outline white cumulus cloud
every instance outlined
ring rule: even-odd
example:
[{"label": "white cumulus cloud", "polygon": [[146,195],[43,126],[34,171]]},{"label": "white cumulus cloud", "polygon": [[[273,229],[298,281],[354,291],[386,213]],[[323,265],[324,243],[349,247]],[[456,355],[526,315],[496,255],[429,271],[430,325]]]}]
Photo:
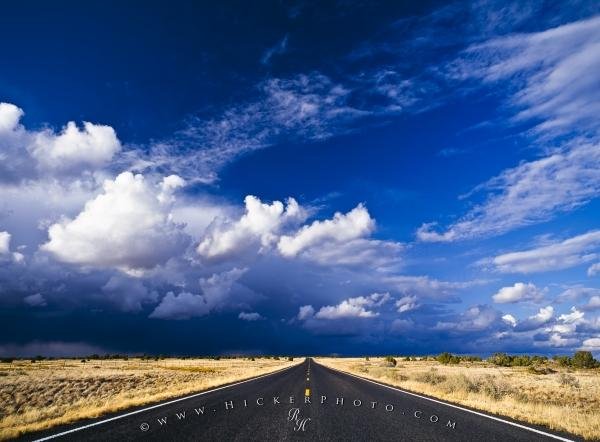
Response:
[{"label": "white cumulus cloud", "polygon": [[24,302],[30,306],[33,307],[43,307],[47,305],[46,299],[44,297],[41,293],[37,293],[35,294],[29,295],[24,298]]},{"label": "white cumulus cloud", "polygon": [[21,118],[24,114],[23,110],[13,104],[8,103],[0,102],[0,133],[5,132],[13,131],[18,125]]},{"label": "white cumulus cloud", "polygon": [[320,319],[360,318],[370,318],[378,316],[379,313],[366,309],[379,306],[386,302],[390,297],[388,293],[374,293],[368,296],[362,296],[351,298],[349,298],[334,306],[324,306],[315,314],[315,318]]},{"label": "white cumulus cloud", "polygon": [[10,253],[10,246],[11,236],[8,232],[4,231],[0,231],[0,255],[6,255]]},{"label": "white cumulus cloud", "polygon": [[486,305],[476,305],[469,308],[458,316],[455,321],[440,321],[436,324],[435,329],[440,330],[463,332],[471,332],[485,330],[492,326],[499,318],[499,313],[492,308]]},{"label": "white cumulus cloud", "polygon": [[512,327],[514,327],[517,325],[517,321],[516,319],[513,315],[509,314],[506,314],[502,316],[502,320],[506,323]]},{"label": "white cumulus cloud", "polygon": [[311,305],[304,305],[299,308],[299,311],[297,317],[300,320],[305,320],[310,318],[314,316],[315,310],[313,306]]},{"label": "white cumulus cloud", "polygon": [[69,122],[58,135],[48,130],[37,133],[30,148],[32,155],[39,163],[41,167],[49,169],[57,169],[84,168],[88,166],[95,168],[102,166],[109,162],[122,147],[113,128],[109,126],[95,124],[85,121],[81,131],[74,122]]},{"label": "white cumulus cloud", "polygon": [[256,312],[240,312],[238,316],[238,318],[242,320],[251,322],[265,319],[263,316]]},{"label": "white cumulus cloud", "polygon": [[589,338],[584,340],[582,344],[582,350],[593,351],[591,352],[596,352],[600,351],[600,337],[597,337],[593,338]]},{"label": "white cumulus cloud", "polygon": [[133,278],[120,275],[115,275],[110,278],[106,284],[102,287],[102,291],[105,298],[117,306],[121,311],[130,312],[137,312],[142,310],[144,304],[152,303],[157,301],[158,295],[155,291],[148,290],[144,284],[137,278]]},{"label": "white cumulus cloud", "polygon": [[405,296],[397,300],[395,304],[398,312],[401,313],[410,311],[416,309],[419,305],[417,297],[413,295],[414,296]]},{"label": "white cumulus cloud", "polygon": [[86,266],[113,267],[131,273],[163,264],[170,258],[182,252],[187,246],[189,239],[183,232],[181,227],[172,221],[170,213],[170,205],[162,202],[160,197],[164,196],[165,186],[156,186],[150,183],[141,175],[124,172],[112,180],[105,180],[102,194],[87,202],[83,210],[73,219],[65,219],[50,226],[48,230],[49,241],[41,246],[42,250],[49,252],[60,261]]},{"label": "white cumulus cloud", "polygon": [[280,229],[289,223],[297,223],[303,221],[306,217],[306,211],[292,198],[288,198],[286,207],[281,201],[275,201],[270,204],[262,203],[260,199],[249,194],[245,199],[245,213],[236,221],[217,219],[209,227],[207,233],[197,247],[198,254],[207,259],[215,259],[233,256],[243,251],[253,244],[257,244],[261,247],[265,248],[277,241]]},{"label": "white cumulus cloud", "polygon": [[204,316],[215,310],[225,306],[230,299],[231,295],[232,289],[241,276],[248,270],[245,268],[234,268],[230,270],[220,273],[216,273],[209,277],[199,279],[199,285],[203,294],[194,294],[187,292],[182,292],[176,295],[172,292],[168,292],[159,304],[148,317],[152,318],[181,320]]},{"label": "white cumulus cloud", "polygon": [[278,249],[283,256],[292,257],[297,255],[304,250],[325,241],[340,242],[345,242],[359,238],[372,232],[375,227],[375,222],[370,216],[366,208],[360,203],[356,208],[345,214],[337,212],[331,220],[315,221],[311,224],[303,227],[293,235],[285,235],[280,238],[278,245]]},{"label": "white cumulus cloud", "polygon": [[600,262],[599,262],[591,265],[587,270],[587,275],[590,277],[596,276],[596,275],[600,274]]},{"label": "white cumulus cloud", "polygon": [[195,295],[188,292],[182,292],[176,295],[172,292],[168,292],[164,297],[161,302],[150,315],[150,318],[179,320],[183,320],[206,315],[211,311],[204,297],[200,295]]},{"label": "white cumulus cloud", "polygon": [[108,165],[122,149],[122,145],[113,128],[106,125],[84,122],[80,129],[75,122],[71,121],[66,124],[59,133],[49,128],[37,130],[29,130],[19,123],[24,114],[23,110],[12,104],[6,103],[0,103],[0,153],[2,181],[19,181],[36,176],[58,176],[65,173],[70,174],[90,170],[96,170]]},{"label": "white cumulus cloud", "polygon": [[544,292],[539,289],[532,283],[527,283],[517,282],[513,286],[503,287],[495,294],[492,297],[495,303],[514,303],[528,301],[538,302],[543,299]]},{"label": "white cumulus cloud", "polygon": [[528,317],[527,319],[517,322],[513,326],[517,332],[526,332],[539,329],[542,326],[548,323],[553,319],[554,315],[554,308],[551,306],[547,306],[545,307],[541,307],[537,313]]}]

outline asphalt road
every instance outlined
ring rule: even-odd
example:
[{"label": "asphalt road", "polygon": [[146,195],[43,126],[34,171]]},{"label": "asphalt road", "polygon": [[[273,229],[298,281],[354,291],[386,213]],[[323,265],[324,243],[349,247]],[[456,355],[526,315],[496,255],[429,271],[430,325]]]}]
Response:
[{"label": "asphalt road", "polygon": [[50,438],[58,440],[93,441],[145,440],[156,441],[285,441],[289,440],[350,441],[502,441],[575,440],[569,435],[550,435],[548,430],[535,428],[549,434],[542,434],[458,408],[407,393],[332,370],[309,359],[298,365],[270,375],[154,406],[144,408],[25,437],[23,440],[44,440]]}]

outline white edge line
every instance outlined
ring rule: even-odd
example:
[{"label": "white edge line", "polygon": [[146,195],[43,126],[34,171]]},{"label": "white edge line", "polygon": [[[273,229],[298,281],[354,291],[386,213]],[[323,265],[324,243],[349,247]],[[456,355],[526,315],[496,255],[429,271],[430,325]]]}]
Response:
[{"label": "white edge line", "polygon": [[52,435],[42,438],[33,440],[33,442],[39,442],[48,440],[63,436],[71,433],[99,425],[105,423],[140,413],[167,405],[213,392],[260,379],[269,376],[294,368],[302,364],[303,362],[299,364],[295,364],[291,366],[269,373],[234,383],[204,391],[187,396],[176,399],[163,403],[151,406],[103,420]]},{"label": "white edge line", "polygon": [[565,438],[517,423],[505,420],[501,418],[490,415],[472,410],[428,397],[424,396],[378,382],[359,376],[321,364],[319,364],[327,368],[356,378],[368,382],[390,389],[409,395],[417,397],[450,407],[454,408],[477,415],[530,431],[555,439],[567,442],[575,442],[574,440]]}]

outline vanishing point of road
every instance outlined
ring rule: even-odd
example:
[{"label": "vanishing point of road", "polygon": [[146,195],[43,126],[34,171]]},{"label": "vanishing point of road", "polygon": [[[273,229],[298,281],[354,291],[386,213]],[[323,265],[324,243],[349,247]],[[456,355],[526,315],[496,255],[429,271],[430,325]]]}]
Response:
[{"label": "vanishing point of road", "polygon": [[527,441],[577,440],[572,436],[553,432],[549,430],[482,413],[397,389],[328,368],[309,358],[302,363],[280,371],[245,381],[130,411],[24,436],[22,440],[107,441],[284,441],[292,440],[323,441]]}]

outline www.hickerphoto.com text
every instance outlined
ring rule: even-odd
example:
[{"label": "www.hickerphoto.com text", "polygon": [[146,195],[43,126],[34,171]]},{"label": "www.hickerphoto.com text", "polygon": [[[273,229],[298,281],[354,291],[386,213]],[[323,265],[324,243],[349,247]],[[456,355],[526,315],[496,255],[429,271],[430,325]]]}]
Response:
[{"label": "www.hickerphoto.com text", "polygon": [[[304,396],[300,399],[293,395],[288,396],[258,397],[254,399],[245,399],[227,400],[215,404],[196,407],[179,411],[170,416],[163,416],[156,419],[155,426],[161,427],[183,421],[187,419],[208,416],[220,412],[230,412],[251,407],[281,407],[286,409],[287,420],[295,422],[295,430],[306,431],[306,425],[310,418],[301,419],[298,417],[302,407],[306,409],[313,406],[352,407],[397,414],[412,419],[418,419],[427,424],[436,424],[450,430],[456,429],[456,422],[434,414],[428,414],[421,410],[416,409],[412,410],[402,409],[391,403],[384,403],[377,401],[347,398],[339,396],[333,397],[322,395],[318,397]],[[140,426],[141,431],[148,431],[151,427],[151,423],[143,422]],[[288,411],[286,405],[292,405]]]}]

